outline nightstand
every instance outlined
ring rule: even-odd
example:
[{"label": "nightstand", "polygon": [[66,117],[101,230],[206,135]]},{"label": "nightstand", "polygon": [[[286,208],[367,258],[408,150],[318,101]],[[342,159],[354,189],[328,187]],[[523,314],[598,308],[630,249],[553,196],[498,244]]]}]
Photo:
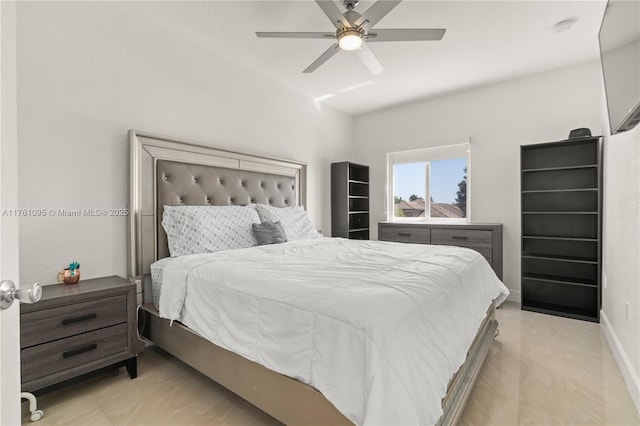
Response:
[{"label": "nightstand", "polygon": [[136,324],[136,285],[116,275],[102,278],[83,280],[76,284],[60,284],[44,286],[41,300],[37,303],[20,306],[22,391],[33,392],[114,364],[125,365],[132,380],[137,376],[137,354],[143,350],[143,344],[137,339]]}]

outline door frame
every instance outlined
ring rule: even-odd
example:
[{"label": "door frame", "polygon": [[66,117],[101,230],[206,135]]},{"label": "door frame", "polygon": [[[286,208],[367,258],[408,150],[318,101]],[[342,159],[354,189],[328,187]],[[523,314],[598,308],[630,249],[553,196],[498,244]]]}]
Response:
[{"label": "door frame", "polygon": [[[0,50],[1,54],[0,83],[0,252],[0,279],[12,280],[19,287],[18,244],[18,217],[9,213],[18,207],[17,140],[17,95],[16,6],[16,1],[4,1],[0,2]],[[20,399],[20,358],[19,303],[15,302],[9,309],[0,311],[0,425],[19,425],[21,420]]]}]

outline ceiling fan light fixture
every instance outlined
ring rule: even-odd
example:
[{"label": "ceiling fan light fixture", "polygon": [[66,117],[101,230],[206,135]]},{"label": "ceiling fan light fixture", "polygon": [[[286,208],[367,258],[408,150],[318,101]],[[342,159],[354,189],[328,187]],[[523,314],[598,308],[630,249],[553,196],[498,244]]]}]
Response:
[{"label": "ceiling fan light fixture", "polygon": [[347,10],[342,13],[335,3],[339,0],[314,0],[336,29],[335,33],[303,31],[275,32],[256,32],[256,36],[262,38],[293,38],[334,40],[331,46],[306,68],[301,72],[310,74],[341,50],[354,51],[356,55],[374,76],[384,71],[382,66],[368,46],[368,42],[426,41],[437,41],[442,39],[447,29],[442,28],[422,28],[386,29],[372,28],[403,0],[377,0],[362,14],[354,10],[360,0],[340,0]]},{"label": "ceiling fan light fixture", "polygon": [[362,45],[363,41],[362,34],[360,31],[351,29],[352,30],[346,30],[342,32],[338,35],[338,41],[339,47],[343,50],[351,51],[359,49]]}]

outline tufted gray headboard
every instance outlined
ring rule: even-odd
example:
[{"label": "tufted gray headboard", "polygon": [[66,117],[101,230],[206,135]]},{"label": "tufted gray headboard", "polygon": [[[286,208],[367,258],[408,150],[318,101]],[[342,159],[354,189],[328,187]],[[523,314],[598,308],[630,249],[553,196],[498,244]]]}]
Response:
[{"label": "tufted gray headboard", "polygon": [[243,205],[251,203],[262,203],[281,207],[306,204],[306,163],[245,154],[217,149],[202,144],[131,130],[129,134],[130,144],[130,194],[128,230],[129,249],[128,258],[128,273],[130,278],[138,278],[149,273],[151,264],[161,258],[169,256],[166,235],[161,225],[163,205]]},{"label": "tufted gray headboard", "polygon": [[280,207],[296,205],[296,187],[295,176],[282,176],[264,173],[164,160],[158,160],[156,175],[157,200],[156,205],[157,212],[156,216],[157,244],[158,258],[169,257],[166,234],[161,225],[162,216],[165,205],[246,205],[252,203],[268,204]]}]

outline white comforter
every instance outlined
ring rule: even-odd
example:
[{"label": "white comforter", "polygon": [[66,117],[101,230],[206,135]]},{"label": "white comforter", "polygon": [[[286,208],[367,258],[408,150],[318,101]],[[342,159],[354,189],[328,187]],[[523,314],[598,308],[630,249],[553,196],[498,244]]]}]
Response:
[{"label": "white comforter", "polygon": [[442,414],[441,403],[449,381],[465,359],[467,351],[492,300],[503,301],[509,293],[483,257],[474,251],[463,248],[325,238],[175,258],[165,266],[160,297],[160,317],[180,321],[212,342],[285,375],[298,379],[316,388],[355,424],[435,424]]}]

